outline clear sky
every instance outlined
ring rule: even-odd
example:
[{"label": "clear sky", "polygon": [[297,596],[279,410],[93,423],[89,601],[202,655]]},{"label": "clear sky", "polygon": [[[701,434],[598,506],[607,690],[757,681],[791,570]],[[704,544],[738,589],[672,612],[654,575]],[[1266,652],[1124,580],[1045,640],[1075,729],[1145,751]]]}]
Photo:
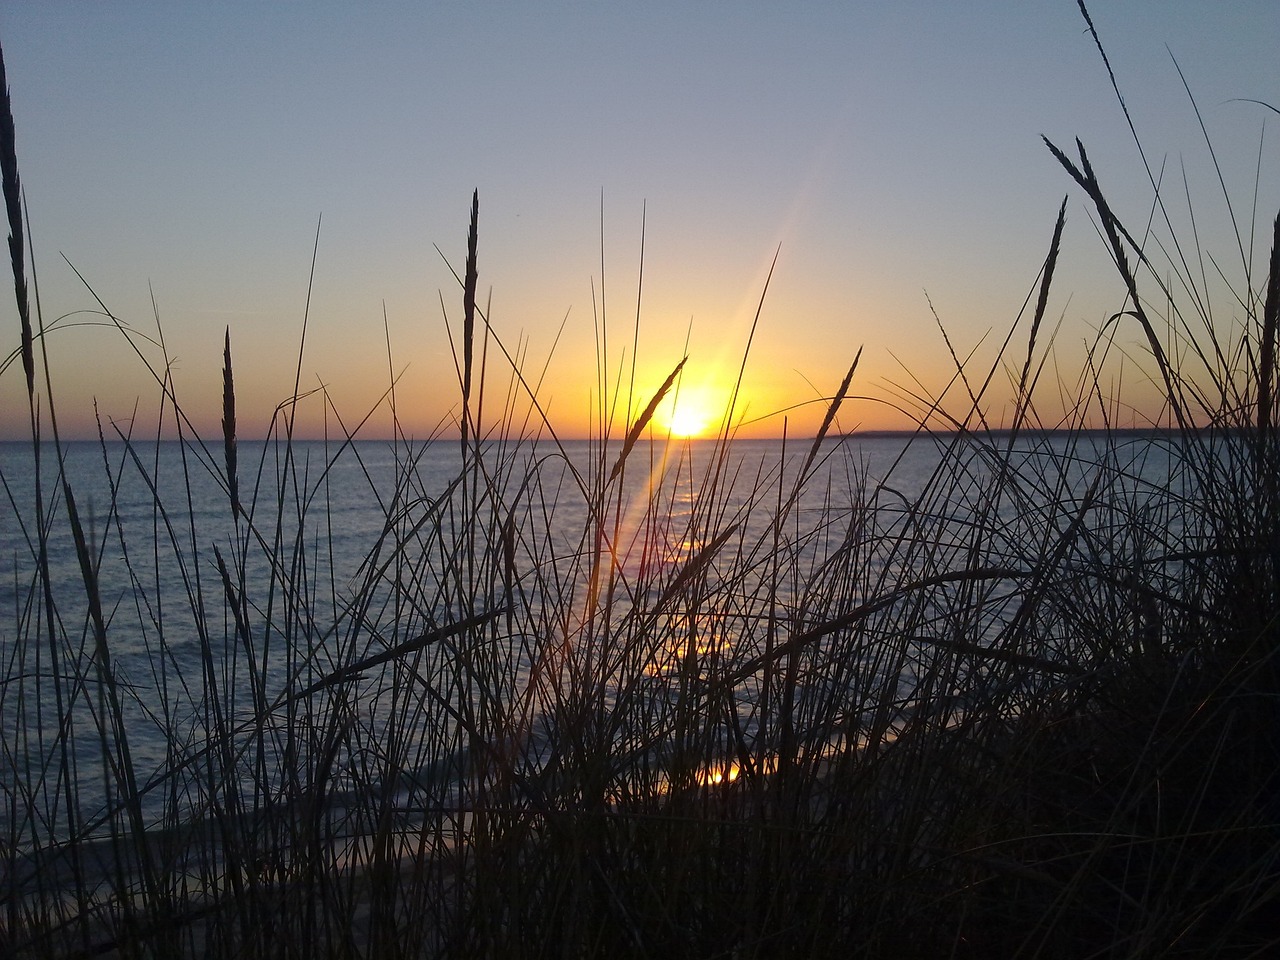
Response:
[{"label": "clear sky", "polygon": [[[349,424],[373,408],[389,382],[385,313],[403,429],[421,439],[456,410],[458,387],[444,326],[461,318],[461,293],[439,252],[461,271],[472,189],[480,190],[479,289],[497,334],[522,361],[559,431],[581,436],[598,401],[599,316],[607,321],[610,379],[630,362],[643,224],[644,258],[636,390],[648,395],[688,349],[684,391],[721,388],[735,377],[771,259],[781,249],[747,364],[742,399],[755,434],[779,435],[782,408],[832,393],[860,345],[866,348],[852,392],[886,399],[905,387],[943,388],[950,360],[929,308],[930,299],[958,352],[990,357],[1034,284],[1062,196],[1072,197],[1056,293],[1050,305],[1064,379],[1073,378],[1083,340],[1124,301],[1081,196],[1041,143],[1042,133],[1064,147],[1081,137],[1122,218],[1141,228],[1152,193],[1101,61],[1073,0],[1016,0],[807,3],[50,2],[0,5],[0,25],[44,319],[95,320],[96,301],[67,260],[118,318],[154,337],[158,312],[178,392],[191,419],[217,435],[223,330],[231,326],[242,436],[263,435],[276,405],[292,393],[317,221],[322,218],[301,376],[303,390],[323,384]],[[1092,12],[1150,160],[1167,164],[1173,206],[1184,210],[1184,166],[1202,243],[1233,278],[1242,270],[1197,120],[1172,62],[1176,56],[1195,95],[1247,233],[1261,153],[1260,234],[1280,207],[1279,117],[1241,97],[1280,105],[1280,6],[1275,0],[1095,2]],[[93,401],[103,416],[154,434],[157,389],[118,332],[83,325],[48,335],[54,394],[64,432],[93,436]],[[0,436],[25,436],[28,416],[20,363],[0,374]],[[842,429],[897,427],[906,422],[883,402],[856,400],[841,415]],[[488,405],[495,415],[511,378],[491,346]],[[1131,382],[1141,407],[1141,345],[1137,331],[1122,331]],[[8,297],[0,314],[0,351],[19,345],[17,313]],[[790,411],[789,431],[811,433],[823,410],[815,403]],[[324,406],[313,397],[302,410],[307,431],[317,432]],[[386,416],[375,414],[367,435],[387,435]]]}]

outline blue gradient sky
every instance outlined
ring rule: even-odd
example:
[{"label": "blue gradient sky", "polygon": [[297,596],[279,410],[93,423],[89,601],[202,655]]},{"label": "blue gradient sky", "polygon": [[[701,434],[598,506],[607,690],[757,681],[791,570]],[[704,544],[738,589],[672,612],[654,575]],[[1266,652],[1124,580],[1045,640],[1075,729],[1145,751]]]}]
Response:
[{"label": "blue gradient sky", "polygon": [[[1141,228],[1152,192],[1097,52],[1071,0],[949,2],[770,4],[70,3],[4,4],[0,24],[45,321],[97,305],[61,256],[65,255],[117,317],[154,336],[153,294],[183,406],[202,430],[218,431],[222,331],[231,326],[243,436],[263,435],[276,405],[292,392],[316,221],[323,214],[301,382],[304,390],[323,383],[348,424],[372,409],[389,382],[384,310],[397,372],[397,410],[407,432],[425,438],[458,401],[443,315],[457,319],[462,297],[434,245],[461,269],[471,189],[480,189],[480,291],[498,333],[534,378],[547,366],[540,393],[560,431],[581,436],[598,399],[596,322],[603,288],[610,369],[630,359],[642,219],[647,220],[636,388],[651,392],[690,345],[686,385],[724,384],[736,373],[770,260],[782,249],[747,365],[743,396],[754,433],[780,434],[779,409],[833,392],[859,345],[867,347],[853,390],[876,397],[946,386],[950,358],[930,312],[926,291],[957,349],[988,364],[1037,276],[1062,196],[1072,197],[1052,316],[1065,391],[1071,395],[1084,339],[1124,301],[1080,195],[1039,140],[1083,141],[1122,218]],[[1182,166],[1195,199],[1200,240],[1232,278],[1242,269],[1197,121],[1169,54],[1176,56],[1197,99],[1246,233],[1262,145],[1259,234],[1280,207],[1279,117],[1238,97],[1280,103],[1280,5],[1271,0],[1096,3],[1093,16],[1152,164],[1167,162],[1173,208],[1185,209]],[[118,332],[80,326],[47,338],[62,429],[93,435],[93,407],[123,425],[138,404],[138,432],[155,433],[157,389]],[[20,364],[0,375],[0,436],[24,436],[28,419]],[[1120,333],[1131,356],[1106,374],[1132,388],[1137,419],[1150,415],[1138,331]],[[888,404],[863,399],[842,412],[842,428],[903,426]],[[495,417],[510,378],[490,349],[489,406]],[[0,351],[18,346],[16,310],[0,310]],[[791,411],[789,431],[811,430],[823,411],[816,403]],[[307,431],[319,431],[324,405],[314,398],[303,408]],[[1041,404],[1051,420],[1059,387],[1047,382]],[[376,414],[369,435],[386,435],[387,418]]]}]

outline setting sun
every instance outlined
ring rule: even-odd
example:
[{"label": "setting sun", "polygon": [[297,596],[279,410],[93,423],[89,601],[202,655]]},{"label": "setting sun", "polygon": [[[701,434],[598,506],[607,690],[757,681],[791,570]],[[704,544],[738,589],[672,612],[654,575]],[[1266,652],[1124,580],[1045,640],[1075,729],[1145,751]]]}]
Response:
[{"label": "setting sun", "polygon": [[706,387],[694,387],[684,386],[658,409],[655,420],[675,437],[688,438],[703,436],[719,427],[724,416],[729,399],[723,392]]}]

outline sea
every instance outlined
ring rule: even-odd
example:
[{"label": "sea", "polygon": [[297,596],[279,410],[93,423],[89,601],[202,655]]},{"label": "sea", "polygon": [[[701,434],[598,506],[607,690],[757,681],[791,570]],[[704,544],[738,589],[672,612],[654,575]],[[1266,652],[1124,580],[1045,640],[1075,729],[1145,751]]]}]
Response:
[{"label": "sea", "polygon": [[[786,608],[806,586],[804,569],[817,575],[872,512],[888,538],[927,517],[940,543],[963,534],[1001,489],[991,535],[1007,555],[1091,512],[1103,500],[1172,528],[1184,522],[1176,505],[1193,500],[1181,440],[1163,432],[1085,433],[855,434],[821,440],[622,441],[493,440],[466,448],[458,441],[242,441],[236,444],[233,491],[224,444],[169,441],[41,444],[9,442],[0,445],[0,841],[14,848],[90,834],[134,812],[149,824],[196,816],[209,797],[173,789],[174,758],[206,758],[216,723],[230,728],[284,713],[306,692],[344,685],[381,666],[416,635],[468,616],[495,616],[512,603],[581,606],[591,594],[592,557],[601,551],[586,531],[604,530],[609,559],[637,583],[655,563],[670,567],[663,584],[705,573],[712,554],[732,543],[737,589],[765,581],[743,568],[764,569],[781,539],[803,560],[792,579],[771,582],[771,602]],[[527,687],[535,657],[513,646],[510,689]],[[489,571],[466,597],[457,588],[475,568]],[[521,574],[537,568],[536,585],[523,594]],[[122,813],[131,790],[142,803]]]}]

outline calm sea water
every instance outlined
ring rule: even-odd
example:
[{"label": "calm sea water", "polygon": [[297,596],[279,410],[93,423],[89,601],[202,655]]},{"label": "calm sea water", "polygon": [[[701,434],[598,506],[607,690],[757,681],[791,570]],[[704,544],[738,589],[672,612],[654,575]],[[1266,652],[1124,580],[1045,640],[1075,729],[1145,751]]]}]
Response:
[{"label": "calm sea water", "polygon": [[[245,686],[224,699],[251,712],[254,695],[269,698],[340,666],[344,624],[358,619],[372,634],[405,614],[371,572],[429,584],[448,579],[441,567],[466,561],[422,533],[471,496],[473,510],[495,509],[489,529],[511,525],[512,561],[565,564],[570,579],[583,571],[569,559],[581,553],[589,518],[585,493],[616,460],[618,445],[603,454],[592,443],[493,445],[485,452],[487,483],[501,495],[489,499],[459,489],[464,463],[457,443],[438,442],[412,447],[367,441],[345,446],[315,442],[239,445],[239,498],[257,533],[246,538],[247,520],[232,515],[219,446],[206,450],[176,443],[71,443],[42,449],[41,492],[45,529],[38,529],[35,459],[30,444],[0,443],[0,604],[0,649],[4,808],[0,810],[0,832],[59,834],[57,826],[35,824],[31,810],[58,810],[60,750],[70,749],[77,802],[89,811],[105,807],[101,727],[109,705],[95,665],[101,657],[60,475],[72,491],[97,589],[133,764],[144,781],[180,751],[197,750],[209,722],[196,687],[213,677]],[[1000,482],[1017,491],[999,506],[1009,540],[1036,536],[1071,511],[1106,460],[1108,495],[1167,511],[1169,491],[1184,486],[1176,442],[1163,437],[1132,437],[1103,447],[1092,438],[1048,435],[965,444],[933,438],[853,437],[823,443],[786,519],[786,535],[808,552],[814,569],[837,547],[862,504],[899,515],[949,512],[960,527]],[[778,503],[797,489],[797,473],[812,453],[809,442],[735,441],[725,450],[707,442],[639,446],[628,460],[623,496],[609,501],[622,529],[649,504],[673,557],[687,560],[723,529],[734,528],[738,542],[767,541]],[[253,599],[243,610],[255,630],[271,618],[313,657],[304,677],[265,658],[256,694],[240,657],[219,555],[237,588]],[[653,522],[617,545],[620,565],[644,563]],[[429,601],[440,608],[407,611],[420,621],[447,620],[465,599],[443,593]],[[38,571],[43,548],[50,569],[47,595]],[[391,540],[409,545],[399,556],[387,551]],[[364,596],[367,605],[353,614],[351,598]],[[53,630],[44,619],[49,603],[56,611]],[[494,504],[523,504],[506,514]],[[414,603],[433,596],[428,585]],[[284,596],[304,584],[304,596]]]}]

